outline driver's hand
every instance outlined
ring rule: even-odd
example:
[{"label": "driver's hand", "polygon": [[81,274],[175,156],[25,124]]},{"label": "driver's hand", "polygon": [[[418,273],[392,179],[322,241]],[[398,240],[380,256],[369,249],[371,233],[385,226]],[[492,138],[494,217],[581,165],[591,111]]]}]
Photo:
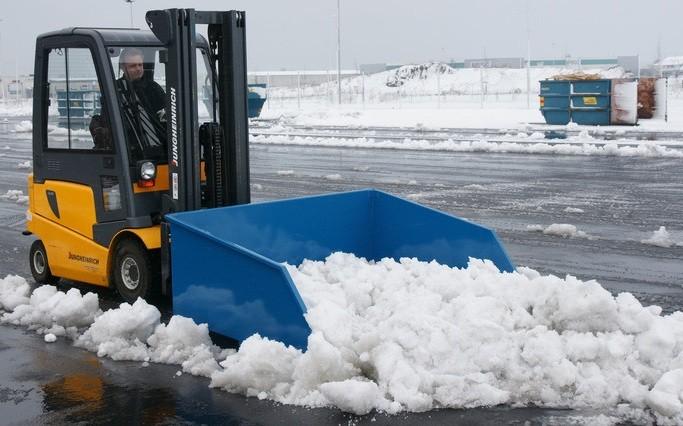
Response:
[{"label": "driver's hand", "polygon": [[160,122],[165,123],[166,121],[166,113],[165,108],[163,109],[161,109],[156,113],[158,118]]}]

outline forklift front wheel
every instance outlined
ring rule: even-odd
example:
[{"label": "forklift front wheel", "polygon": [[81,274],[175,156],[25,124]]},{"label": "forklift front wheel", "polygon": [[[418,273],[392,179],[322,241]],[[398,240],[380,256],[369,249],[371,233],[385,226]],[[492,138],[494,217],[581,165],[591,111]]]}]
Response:
[{"label": "forklift front wheel", "polygon": [[44,245],[41,240],[35,240],[30,247],[29,257],[30,269],[34,280],[39,284],[57,284],[59,278],[52,275],[49,265],[46,251]]},{"label": "forklift front wheel", "polygon": [[150,256],[147,250],[139,243],[133,240],[128,239],[123,241],[118,245],[115,258],[114,273],[114,280],[117,291],[126,302],[131,303],[135,302],[139,296],[144,299],[148,298],[150,292],[152,277],[152,270]]}]

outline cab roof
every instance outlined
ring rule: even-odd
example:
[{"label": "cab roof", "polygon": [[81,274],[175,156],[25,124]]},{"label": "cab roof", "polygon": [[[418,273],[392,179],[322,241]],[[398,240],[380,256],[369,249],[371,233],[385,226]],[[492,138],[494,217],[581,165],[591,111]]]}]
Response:
[{"label": "cab roof", "polygon": [[[70,27],[64,29],[41,34],[38,38],[45,38],[57,36],[82,35],[96,38],[100,38],[105,46],[163,46],[163,43],[156,37],[152,31],[135,28],[106,28],[84,27]],[[197,40],[197,45],[204,46],[208,45],[206,39],[200,34],[196,34]]]}]

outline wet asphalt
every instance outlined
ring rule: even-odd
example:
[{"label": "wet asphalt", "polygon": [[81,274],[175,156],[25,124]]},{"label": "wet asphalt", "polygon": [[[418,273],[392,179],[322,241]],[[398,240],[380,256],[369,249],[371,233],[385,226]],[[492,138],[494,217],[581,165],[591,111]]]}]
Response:
[{"label": "wet asphalt", "polygon": [[[660,226],[666,226],[676,241],[683,242],[683,159],[429,152],[251,145],[252,199],[257,201],[372,187],[393,193],[491,227],[497,232],[516,266],[529,266],[542,272],[596,280],[613,293],[631,291],[644,305],[657,304],[667,312],[683,310],[683,246],[663,248],[641,244]],[[500,407],[464,410],[439,410],[425,413],[390,416],[373,413],[361,418],[329,409],[310,409],[282,405],[208,388],[208,379],[176,374],[178,366],[111,361],[74,347],[62,339],[50,345],[32,331],[0,325],[0,424],[379,424],[564,424],[601,413],[597,411]],[[17,274],[30,278],[27,259],[31,238],[22,236],[25,206],[0,198],[0,275]],[[30,133],[11,133],[21,118],[0,122],[0,195],[13,188],[25,191],[27,170],[17,165],[31,158]],[[527,231],[528,224],[571,223],[592,238],[565,238]],[[98,290],[104,308],[117,305],[118,299],[107,290]],[[567,207],[583,209],[583,213],[566,212]],[[172,312],[162,307],[166,317]]]}]

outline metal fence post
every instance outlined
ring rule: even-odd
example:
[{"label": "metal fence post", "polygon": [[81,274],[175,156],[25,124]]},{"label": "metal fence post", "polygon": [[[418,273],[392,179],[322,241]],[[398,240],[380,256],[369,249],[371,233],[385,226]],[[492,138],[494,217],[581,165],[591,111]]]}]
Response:
[{"label": "metal fence post", "polygon": [[300,111],[301,107],[301,91],[300,72],[297,72],[297,107]]}]

